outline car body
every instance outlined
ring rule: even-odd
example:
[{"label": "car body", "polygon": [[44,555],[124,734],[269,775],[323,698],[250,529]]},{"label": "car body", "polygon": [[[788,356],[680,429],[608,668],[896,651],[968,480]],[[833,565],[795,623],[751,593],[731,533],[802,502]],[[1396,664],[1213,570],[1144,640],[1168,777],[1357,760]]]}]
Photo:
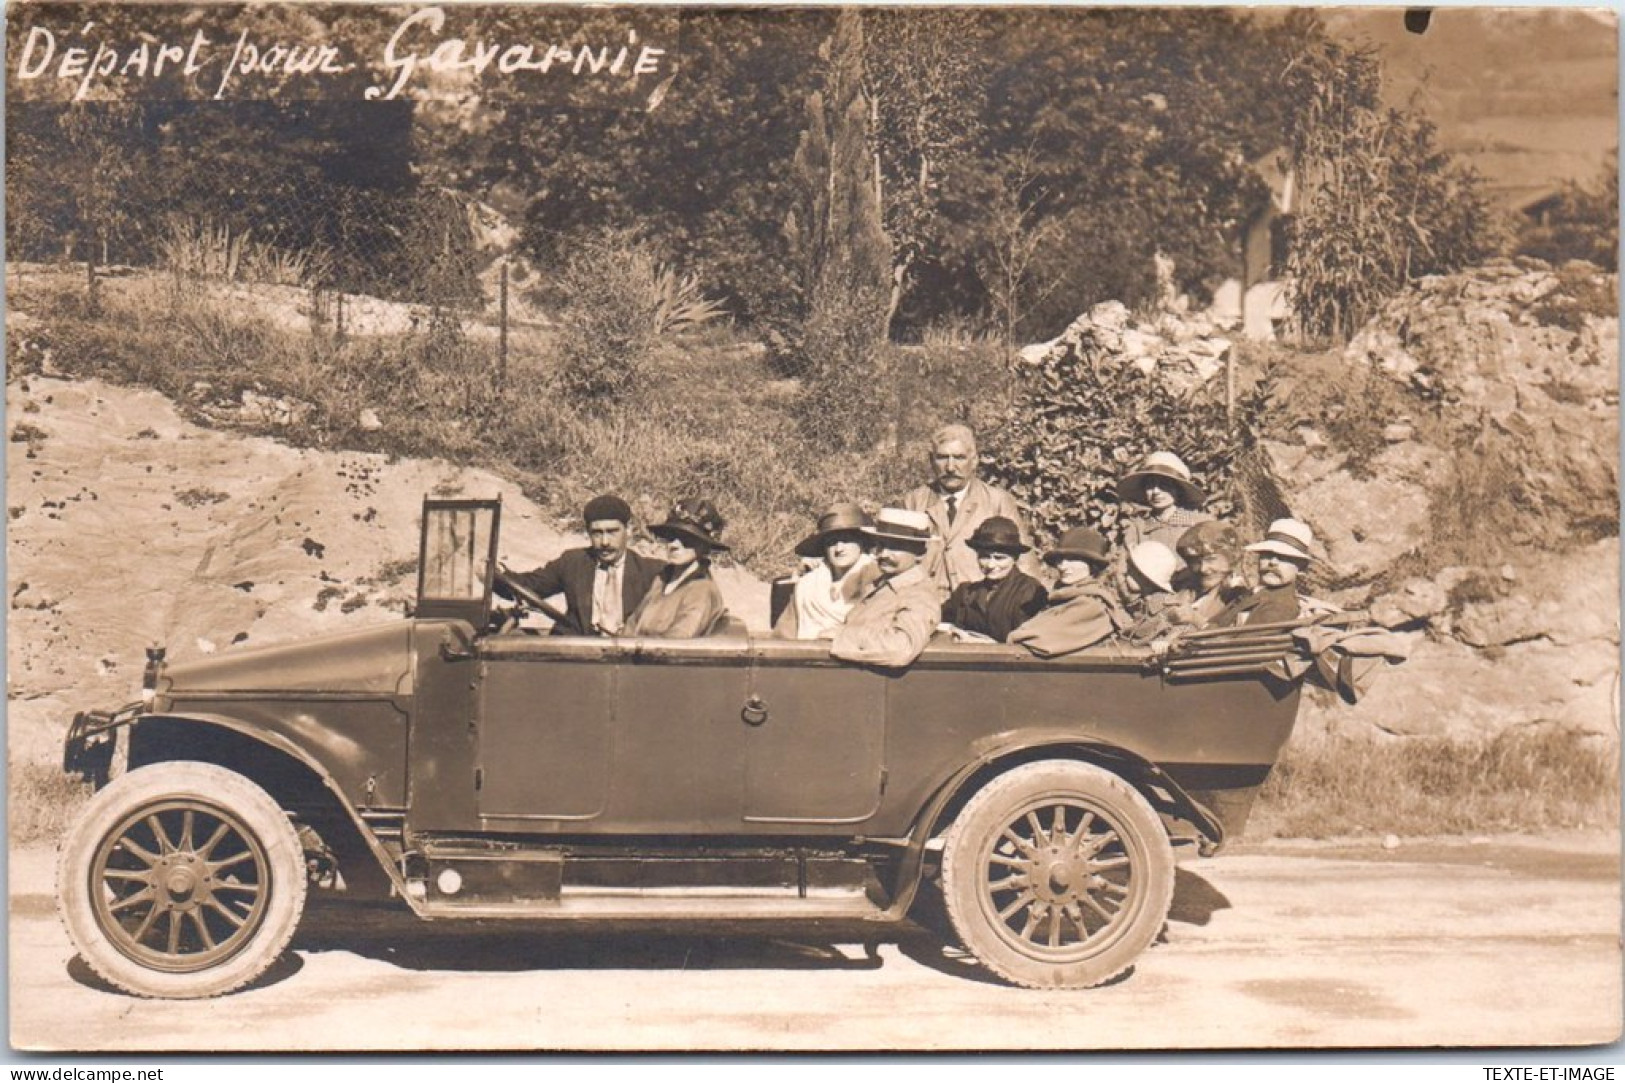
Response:
[{"label": "car body", "polygon": [[1090,986],[1124,971],[1161,930],[1172,893],[1174,850],[1212,854],[1241,824],[1293,727],[1300,687],[1265,670],[1293,647],[1288,628],[1199,634],[1169,653],[1115,646],[1044,661],[1008,645],[933,645],[906,670],[875,669],[833,660],[826,644],[734,635],[692,640],[557,637],[489,630],[500,518],[498,501],[425,501],[418,600],[412,617],[386,625],[172,665],[153,652],[142,702],[73,719],[64,764],[100,788],[63,850],[61,889],[67,925],[86,961],[113,984],[142,995],[185,997],[225,993],[258,975],[289,943],[310,881],[384,890],[424,919],[785,923],[839,920],[871,925],[902,921],[927,875],[940,872],[949,917],[973,954],[1006,980],[1030,986]]}]

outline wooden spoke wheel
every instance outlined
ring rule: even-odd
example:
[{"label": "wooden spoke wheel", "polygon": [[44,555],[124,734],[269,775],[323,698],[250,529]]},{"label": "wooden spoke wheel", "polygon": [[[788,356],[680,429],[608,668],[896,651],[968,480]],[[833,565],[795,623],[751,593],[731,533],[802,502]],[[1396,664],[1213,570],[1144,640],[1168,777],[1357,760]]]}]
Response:
[{"label": "wooden spoke wheel", "polygon": [[1054,759],[1022,765],[990,782],[968,802],[947,835],[943,868],[944,898],[955,931],[982,964],[1011,983],[1033,987],[1085,987],[1102,983],[1126,970],[1162,929],[1171,901],[1174,876],[1173,856],[1161,821],[1131,784],[1095,765]]}]

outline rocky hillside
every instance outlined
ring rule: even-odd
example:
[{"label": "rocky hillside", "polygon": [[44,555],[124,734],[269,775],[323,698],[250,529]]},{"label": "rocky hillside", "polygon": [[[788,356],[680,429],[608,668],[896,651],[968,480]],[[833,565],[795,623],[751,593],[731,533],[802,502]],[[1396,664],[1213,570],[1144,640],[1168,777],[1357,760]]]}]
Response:
[{"label": "rocky hillside", "polygon": [[[1379,313],[1343,352],[1315,355],[1277,353],[1271,377],[1284,422],[1263,447],[1261,498],[1251,511],[1262,520],[1284,508],[1313,526],[1320,548],[1310,584],[1317,595],[1348,609],[1368,609],[1377,621],[1413,640],[1413,658],[1387,674],[1356,707],[1313,694],[1304,729],[1324,733],[1475,736],[1531,725],[1618,737],[1618,323],[1614,280],[1581,263],[1558,269],[1526,261],[1494,263],[1463,274],[1427,279]],[[1212,315],[1170,312],[1137,318],[1119,304],[1106,302],[1080,316],[1060,337],[1022,350],[1021,360],[1064,380],[1068,359],[1135,367],[1183,397],[1204,391],[1233,364],[1247,383],[1265,375],[1257,352],[1237,347]]]},{"label": "rocky hillside", "polygon": [[1550,725],[1617,738],[1619,678],[1619,340],[1614,305],[1616,281],[1580,264],[1555,271],[1533,263],[1496,263],[1467,273],[1431,279],[1391,303],[1352,342],[1343,356],[1347,365],[1366,368],[1377,386],[1403,387],[1421,408],[1382,427],[1382,448],[1361,460],[1311,425],[1299,429],[1299,441],[1269,446],[1273,468],[1295,511],[1314,524],[1331,570],[1350,584],[1338,600],[1367,607],[1387,626],[1425,631],[1411,662],[1356,707],[1338,710],[1326,724],[1405,734],[1493,733],[1517,726]]},{"label": "rocky hillside", "polygon": [[[502,558],[517,569],[534,566],[580,540],[558,531],[514,486],[491,474],[436,461],[389,461],[378,455],[297,450],[267,439],[199,427],[184,420],[169,400],[151,391],[34,376],[8,385],[8,726],[12,759],[50,760],[75,710],[126,703],[137,695],[146,646],[164,643],[175,661],[399,618],[414,593],[420,507],[424,495],[502,497]],[[757,627],[766,627],[766,586],[741,571],[725,568],[718,577],[732,610]]]}]

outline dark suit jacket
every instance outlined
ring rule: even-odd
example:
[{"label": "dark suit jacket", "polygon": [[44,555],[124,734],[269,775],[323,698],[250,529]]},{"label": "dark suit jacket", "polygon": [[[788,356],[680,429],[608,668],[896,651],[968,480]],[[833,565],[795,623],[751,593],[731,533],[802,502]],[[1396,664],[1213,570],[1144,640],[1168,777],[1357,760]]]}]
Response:
[{"label": "dark suit jacket", "polygon": [[1298,618],[1300,611],[1295,585],[1271,588],[1260,586],[1250,594],[1232,603],[1216,616],[1209,627],[1217,628],[1233,627],[1243,624],[1261,625],[1291,621]]},{"label": "dark suit jacket", "polygon": [[[562,593],[567,598],[564,619],[555,623],[552,629],[554,635],[597,635],[591,626],[593,578],[596,564],[588,549],[570,549],[543,567],[529,572],[513,574],[512,578],[543,598]],[[629,549],[626,553],[622,579],[623,618],[629,617],[664,567],[664,562],[643,556]]]}]

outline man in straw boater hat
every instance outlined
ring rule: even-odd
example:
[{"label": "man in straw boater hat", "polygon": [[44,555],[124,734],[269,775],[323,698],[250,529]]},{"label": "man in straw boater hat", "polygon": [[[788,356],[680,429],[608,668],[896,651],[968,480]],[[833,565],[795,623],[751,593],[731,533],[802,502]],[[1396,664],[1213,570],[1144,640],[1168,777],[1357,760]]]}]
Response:
[{"label": "man in straw boater hat", "polygon": [[1186,529],[1214,518],[1200,509],[1205,500],[1203,493],[1193,482],[1190,470],[1178,456],[1167,450],[1152,453],[1133,471],[1123,477],[1116,485],[1117,494],[1124,503],[1121,540],[1125,550],[1147,541],[1159,542],[1173,550]]},{"label": "man in straw boater hat", "polygon": [[1052,550],[1044,554],[1044,561],[1056,568],[1060,580],[1048,594],[1048,607],[1018,627],[1009,637],[1009,642],[1024,647],[1039,657],[1050,658],[1068,654],[1103,641],[1130,623],[1113,591],[1096,579],[1112,562],[1109,542],[1101,533],[1089,527],[1076,527],[1065,532]]},{"label": "man in straw boater hat", "polygon": [[1047,592],[1039,581],[1016,568],[1016,560],[1031,548],[1021,539],[1017,523],[1003,516],[995,516],[982,521],[966,543],[976,554],[983,578],[957,586],[943,607],[943,621],[950,626],[956,640],[963,642],[1006,642],[1014,629],[1043,608],[1047,600]]},{"label": "man in straw boater hat", "polygon": [[1227,606],[1212,622],[1212,627],[1231,627],[1246,624],[1260,625],[1292,621],[1300,617],[1300,604],[1296,586],[1299,575],[1312,561],[1313,532],[1308,525],[1294,518],[1273,520],[1268,529],[1264,540],[1246,547],[1247,551],[1257,554],[1260,586],[1251,593]]},{"label": "man in straw boater hat", "polygon": [[862,530],[881,574],[869,591],[852,609],[831,643],[831,654],[840,659],[885,667],[906,667],[922,653],[941,619],[941,605],[935,584],[921,564],[932,536],[931,519],[922,512],[885,507],[875,515],[873,525]]},{"label": "man in straw boater hat", "polygon": [[587,502],[582,513],[589,546],[568,550],[541,568],[519,574],[505,570],[506,576],[542,599],[563,593],[566,605],[562,614],[557,614],[550,634],[581,636],[613,635],[619,632],[664,567],[664,563],[628,549],[631,508],[620,496],[604,493]]},{"label": "man in straw boater hat", "polygon": [[987,519],[998,515],[1016,523],[1024,543],[1031,540],[1015,498],[1008,492],[978,478],[978,455],[974,433],[964,425],[950,424],[933,434],[929,459],[932,481],[909,492],[903,499],[902,509],[927,514],[937,536],[927,550],[926,571],[939,588],[939,599],[946,599],[958,585],[982,578],[975,552],[966,543],[979,525]]}]

